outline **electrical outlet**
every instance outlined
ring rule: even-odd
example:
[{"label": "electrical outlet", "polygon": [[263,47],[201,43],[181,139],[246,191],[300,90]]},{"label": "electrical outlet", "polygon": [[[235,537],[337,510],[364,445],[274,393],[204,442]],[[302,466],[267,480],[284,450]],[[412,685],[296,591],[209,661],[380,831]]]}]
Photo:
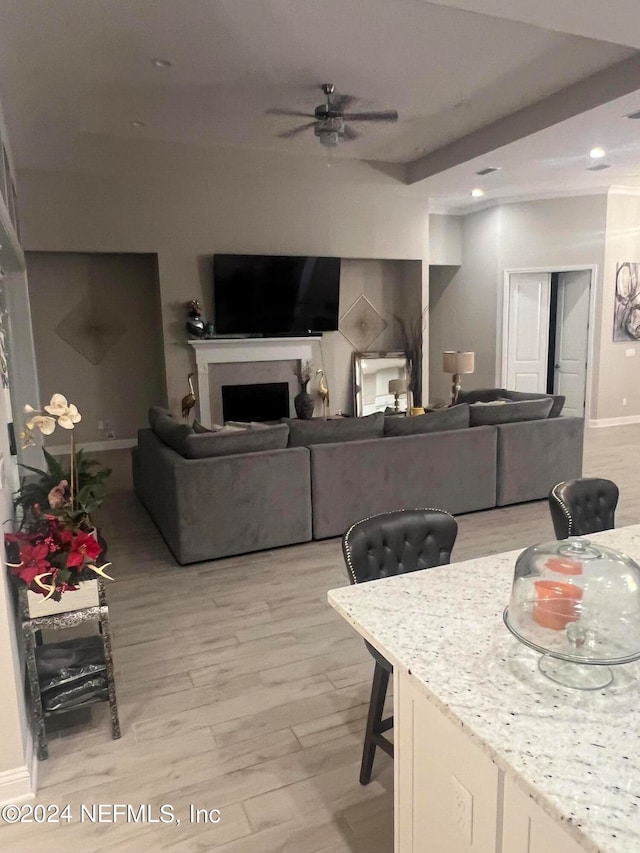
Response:
[{"label": "electrical outlet", "polygon": [[109,420],[105,420],[103,421],[104,427],[102,427],[106,430],[110,430],[111,428],[111,424]]},{"label": "electrical outlet", "polygon": [[103,420],[98,420],[97,423],[97,428],[99,431],[103,431],[105,429],[104,422]]},{"label": "electrical outlet", "polygon": [[106,438],[109,440],[113,440],[116,438],[116,434],[114,430],[108,430],[106,433]]},{"label": "electrical outlet", "polygon": [[626,406],[627,404],[627,399],[628,398],[624,397],[622,399],[622,406]]},{"label": "electrical outlet", "polygon": [[454,821],[468,845],[472,846],[473,804],[473,797],[470,791],[458,780],[456,776],[452,776],[453,810]]}]

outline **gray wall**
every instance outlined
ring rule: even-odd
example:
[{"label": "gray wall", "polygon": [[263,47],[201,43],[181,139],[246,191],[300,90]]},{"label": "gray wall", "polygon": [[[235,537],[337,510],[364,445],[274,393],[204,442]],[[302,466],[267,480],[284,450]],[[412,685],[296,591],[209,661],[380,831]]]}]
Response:
[{"label": "gray wall", "polygon": [[[343,258],[426,261],[419,274],[421,290],[426,290],[428,249],[428,200],[425,193],[404,185],[392,166],[381,170],[367,163],[337,158],[329,170],[322,152],[314,150],[314,156],[226,149],[209,149],[156,142],[95,139],[91,153],[76,151],[72,172],[25,171],[20,174],[21,203],[24,243],[29,250],[99,252],[154,252],[158,258],[169,407],[176,411],[185,392],[186,375],[195,367],[193,351],[186,342],[184,302],[199,298],[207,315],[211,313],[211,256],[216,252],[335,255]],[[343,343],[334,354],[327,339],[325,358],[333,409],[342,406],[344,384],[351,381],[342,371]]]},{"label": "gray wall", "polygon": [[[607,195],[603,194],[503,204],[464,217],[462,228],[462,265],[453,274],[443,269],[437,272],[431,271],[431,292],[430,345],[433,361],[431,373],[432,400],[448,390],[446,377],[441,376],[441,352],[445,349],[463,349],[476,351],[476,373],[462,378],[465,389],[499,384],[502,353],[502,312],[505,270],[537,268],[559,271],[568,266],[596,265],[596,327],[594,333],[591,417],[605,418],[615,416],[611,401],[598,402],[603,383],[616,386],[618,380],[610,369],[605,341],[606,334],[611,338],[610,322],[603,314],[603,272],[605,268],[605,232],[607,225]],[[629,204],[616,207],[619,231],[633,228],[633,219]],[[607,276],[615,274],[615,263],[607,262]],[[629,404],[623,414],[636,414]],[[631,250],[627,240],[625,250]]]},{"label": "gray wall", "polygon": [[[605,255],[603,277],[599,355],[599,372],[597,378],[597,399],[596,418],[640,417],[640,342],[613,342],[613,321],[615,297],[615,272],[618,263],[627,261],[640,263],[640,197],[636,194],[622,194],[611,191],[608,198]],[[623,397],[628,402],[623,406]],[[630,357],[631,351],[636,354]]]},{"label": "gray wall", "polygon": [[[105,441],[107,429],[98,430],[98,421],[108,421],[117,439],[134,439],[138,428],[146,423],[148,406],[164,401],[164,385],[160,308],[155,256],[136,255],[30,252],[27,256],[27,270],[41,403],[46,404],[53,393],[61,393],[77,405],[83,419],[76,429],[76,440],[83,442]],[[74,338],[64,340],[58,332],[61,324],[80,305],[95,304],[97,312],[95,319],[79,319],[78,334],[101,338],[112,344],[99,363],[94,364],[73,345]],[[46,441],[47,446],[65,445],[69,437],[57,429]]]},{"label": "gray wall", "polygon": [[430,299],[429,344],[431,358],[430,379],[430,402],[450,399],[451,376],[442,372],[442,353],[447,350],[475,351],[475,374],[463,377],[463,388],[493,386],[495,378],[497,319],[496,309],[498,288],[498,256],[501,208],[495,207],[464,217],[462,224],[462,263],[460,267],[431,267],[430,272]]}]

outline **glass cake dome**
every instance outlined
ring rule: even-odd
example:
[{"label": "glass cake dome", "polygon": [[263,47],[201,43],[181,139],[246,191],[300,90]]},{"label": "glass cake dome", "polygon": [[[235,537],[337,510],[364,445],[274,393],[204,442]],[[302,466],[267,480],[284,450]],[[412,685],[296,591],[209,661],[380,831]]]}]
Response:
[{"label": "glass cake dome", "polygon": [[582,537],[531,546],[521,553],[516,561],[510,602],[504,613],[505,624],[521,642],[542,654],[538,666],[548,678],[566,686],[582,689],[599,689],[611,683],[614,676],[609,666],[640,660],[640,566],[624,553],[602,546]]}]

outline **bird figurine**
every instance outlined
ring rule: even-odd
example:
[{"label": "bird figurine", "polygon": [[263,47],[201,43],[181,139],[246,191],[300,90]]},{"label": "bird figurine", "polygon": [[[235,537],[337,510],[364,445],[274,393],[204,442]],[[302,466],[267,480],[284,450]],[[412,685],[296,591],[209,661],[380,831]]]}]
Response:
[{"label": "bird figurine", "polygon": [[323,369],[316,369],[316,375],[319,375],[318,392],[322,400],[323,406],[323,414],[326,418],[328,414],[329,406],[329,390],[325,378]]},{"label": "bird figurine", "polygon": [[188,382],[190,391],[182,399],[181,405],[182,413],[182,417],[188,421],[190,411],[196,405],[196,398],[193,387],[192,378],[195,374],[191,372],[188,376]]}]

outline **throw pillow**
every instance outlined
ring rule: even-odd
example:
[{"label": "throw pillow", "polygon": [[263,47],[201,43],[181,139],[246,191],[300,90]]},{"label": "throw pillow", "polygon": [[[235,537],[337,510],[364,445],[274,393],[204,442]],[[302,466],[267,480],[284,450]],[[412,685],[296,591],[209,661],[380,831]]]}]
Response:
[{"label": "throw pillow", "polygon": [[382,437],[384,433],[384,415],[381,411],[371,415],[355,418],[313,418],[309,420],[289,419],[283,419],[289,426],[289,447],[309,446],[316,444],[345,442],[363,440]]},{"label": "throw pillow", "polygon": [[384,436],[402,436],[468,428],[470,424],[470,418],[469,405],[465,403],[449,408],[427,413],[423,415],[402,418],[394,417],[386,417],[384,425]]},{"label": "throw pillow", "polygon": [[480,403],[470,404],[470,426],[493,425],[523,421],[544,419],[548,417],[553,402],[550,396],[542,399],[516,402],[506,402],[502,405],[488,405]]},{"label": "throw pillow", "polygon": [[205,427],[200,423],[194,419],[193,425],[193,429],[196,434],[209,434],[223,432],[236,432],[245,428],[243,427],[228,424],[224,426],[216,424],[212,424],[210,428]]},{"label": "throw pillow", "polygon": [[192,434],[186,438],[182,455],[190,459],[197,459],[232,455],[282,449],[286,448],[289,430],[285,423],[257,430],[225,427],[215,432]]}]

